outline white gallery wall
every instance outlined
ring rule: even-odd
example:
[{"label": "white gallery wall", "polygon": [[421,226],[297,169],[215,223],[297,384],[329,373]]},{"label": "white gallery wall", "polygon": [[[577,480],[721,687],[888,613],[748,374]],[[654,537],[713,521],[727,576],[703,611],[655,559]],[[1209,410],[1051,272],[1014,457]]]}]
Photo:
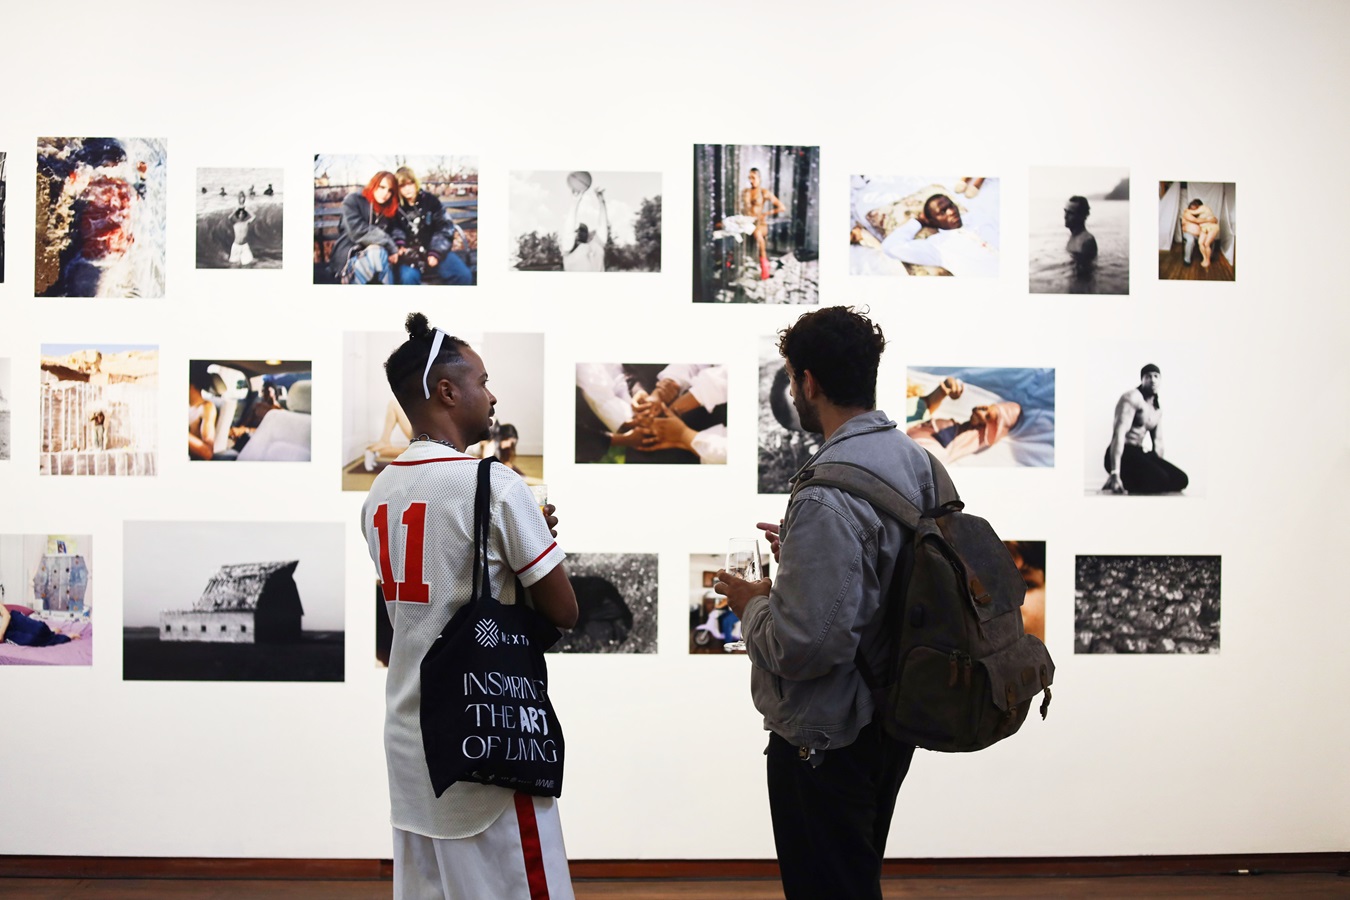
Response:
[{"label": "white gallery wall", "polygon": [[[919,753],[901,794],[888,852],[897,858],[1338,851],[1350,844],[1350,783],[1344,767],[1350,612],[1342,570],[1350,495],[1349,320],[1340,216],[1350,201],[1344,173],[1350,8],[1343,4],[771,3],[232,4],[206,9],[151,0],[126,13],[82,0],[57,7],[23,1],[0,10],[0,152],[8,153],[5,281],[0,286],[0,358],[9,360],[12,454],[0,464],[0,534],[90,534],[95,637],[91,667],[0,667],[0,854],[387,858],[391,851],[381,735],[384,673],[374,665],[373,569],[356,525],[363,494],[342,491],[339,473],[357,438],[344,432],[342,386],[368,383],[345,372],[344,333],[398,331],[412,309],[454,334],[543,333],[545,477],[567,551],[659,553],[660,619],[656,654],[551,656],[554,698],[569,741],[563,812],[569,854],[579,859],[772,857],[760,721],[749,700],[746,658],[688,654],[689,554],[714,552],[782,512],[785,498],[755,493],[758,340],[791,322],[803,307],[691,303],[694,143],[777,143],[820,147],[820,303],[866,305],[888,335],[879,404],[898,417],[907,365],[1050,367],[1057,373],[1054,467],[955,469],[964,499],[1008,537],[1048,542],[1046,640],[1058,666],[1050,718],[973,757]],[[124,522],[332,522],[346,526],[346,559],[329,559],[345,587],[345,680],[334,684],[122,681]],[[311,276],[314,153],[460,154],[478,159],[480,283],[468,288],[314,286]],[[34,142],[43,136],[144,136],[167,140],[167,268],[163,298],[35,299],[33,288]],[[731,373],[726,466],[579,466],[572,463],[576,363],[718,361]],[[159,346],[159,473],[151,478],[38,476],[39,346],[85,342]],[[849,175],[983,172],[1000,179],[1002,251],[997,279],[887,278],[848,275]],[[558,274],[511,271],[507,189],[512,171],[661,172],[664,235],[661,273]],[[1219,652],[1199,656],[1074,654],[1074,563],[1077,554],[1222,556],[1222,638]],[[222,466],[189,464],[180,425],[188,359],[276,359],[313,361],[313,462]],[[1029,295],[1027,288],[1028,172],[1051,166],[1127,166],[1131,179],[1129,296]],[[1111,403],[1146,360],[1122,350],[1156,343],[1205,384],[1187,451],[1202,491],[1163,499],[1085,496]],[[258,272],[194,268],[196,169],[213,167],[283,168],[286,188],[284,267]],[[1158,181],[1187,180],[1238,184],[1243,235],[1231,284],[1157,279]],[[377,426],[384,400],[367,397],[362,412]],[[1118,357],[1134,369],[1102,372]]]}]

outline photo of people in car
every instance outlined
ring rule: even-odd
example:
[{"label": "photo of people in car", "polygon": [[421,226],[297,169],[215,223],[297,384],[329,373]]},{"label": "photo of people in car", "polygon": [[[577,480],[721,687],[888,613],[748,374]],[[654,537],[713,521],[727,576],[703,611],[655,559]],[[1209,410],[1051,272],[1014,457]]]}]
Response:
[{"label": "photo of people in car", "polygon": [[311,458],[311,361],[198,359],[189,361],[188,456],[193,461],[267,461],[308,462]]}]

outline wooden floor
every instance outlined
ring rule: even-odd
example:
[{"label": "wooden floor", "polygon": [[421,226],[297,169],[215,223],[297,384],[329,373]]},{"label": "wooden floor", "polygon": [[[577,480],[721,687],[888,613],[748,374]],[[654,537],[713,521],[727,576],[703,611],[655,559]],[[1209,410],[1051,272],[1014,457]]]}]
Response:
[{"label": "wooden floor", "polygon": [[[883,896],[889,900],[900,898],[1038,898],[1061,897],[1124,898],[1147,897],[1192,898],[1269,897],[1350,898],[1350,877],[1331,874],[1262,874],[1246,876],[1130,876],[1087,878],[1071,877],[892,878],[883,881]],[[389,881],[242,880],[0,878],[0,897],[12,900],[154,900],[161,898],[191,898],[195,900],[226,900],[230,898],[269,900],[389,900],[393,889]],[[607,880],[576,881],[574,888],[577,900],[616,898],[640,900],[781,900],[783,895],[777,880],[757,879]]]},{"label": "wooden floor", "polygon": [[1193,252],[1192,264],[1188,266],[1184,265],[1183,247],[1182,243],[1174,243],[1171,251],[1159,251],[1159,280],[1235,281],[1235,269],[1216,247],[1212,259],[1211,266],[1207,269],[1201,265],[1201,256],[1198,246]]}]

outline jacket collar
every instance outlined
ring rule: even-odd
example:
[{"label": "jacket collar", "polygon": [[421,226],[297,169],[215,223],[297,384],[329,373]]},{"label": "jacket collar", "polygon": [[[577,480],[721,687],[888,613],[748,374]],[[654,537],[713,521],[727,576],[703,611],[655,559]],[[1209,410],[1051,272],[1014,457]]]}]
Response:
[{"label": "jacket collar", "polygon": [[893,429],[898,425],[881,410],[874,409],[851,418],[845,422],[794,475],[791,480],[795,482],[804,470],[810,468],[828,450],[845,440],[864,434]]}]

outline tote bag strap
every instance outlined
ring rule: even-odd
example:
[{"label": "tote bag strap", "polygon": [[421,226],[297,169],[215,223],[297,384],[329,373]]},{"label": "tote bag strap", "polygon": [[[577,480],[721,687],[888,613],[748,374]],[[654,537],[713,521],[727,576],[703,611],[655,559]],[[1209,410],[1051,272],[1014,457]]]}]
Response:
[{"label": "tote bag strap", "polygon": [[470,603],[491,595],[490,575],[488,561],[488,551],[490,539],[491,471],[492,464],[497,461],[496,457],[488,457],[481,460],[477,468],[477,485],[475,495],[474,522],[475,541],[473,575],[473,590]]}]

